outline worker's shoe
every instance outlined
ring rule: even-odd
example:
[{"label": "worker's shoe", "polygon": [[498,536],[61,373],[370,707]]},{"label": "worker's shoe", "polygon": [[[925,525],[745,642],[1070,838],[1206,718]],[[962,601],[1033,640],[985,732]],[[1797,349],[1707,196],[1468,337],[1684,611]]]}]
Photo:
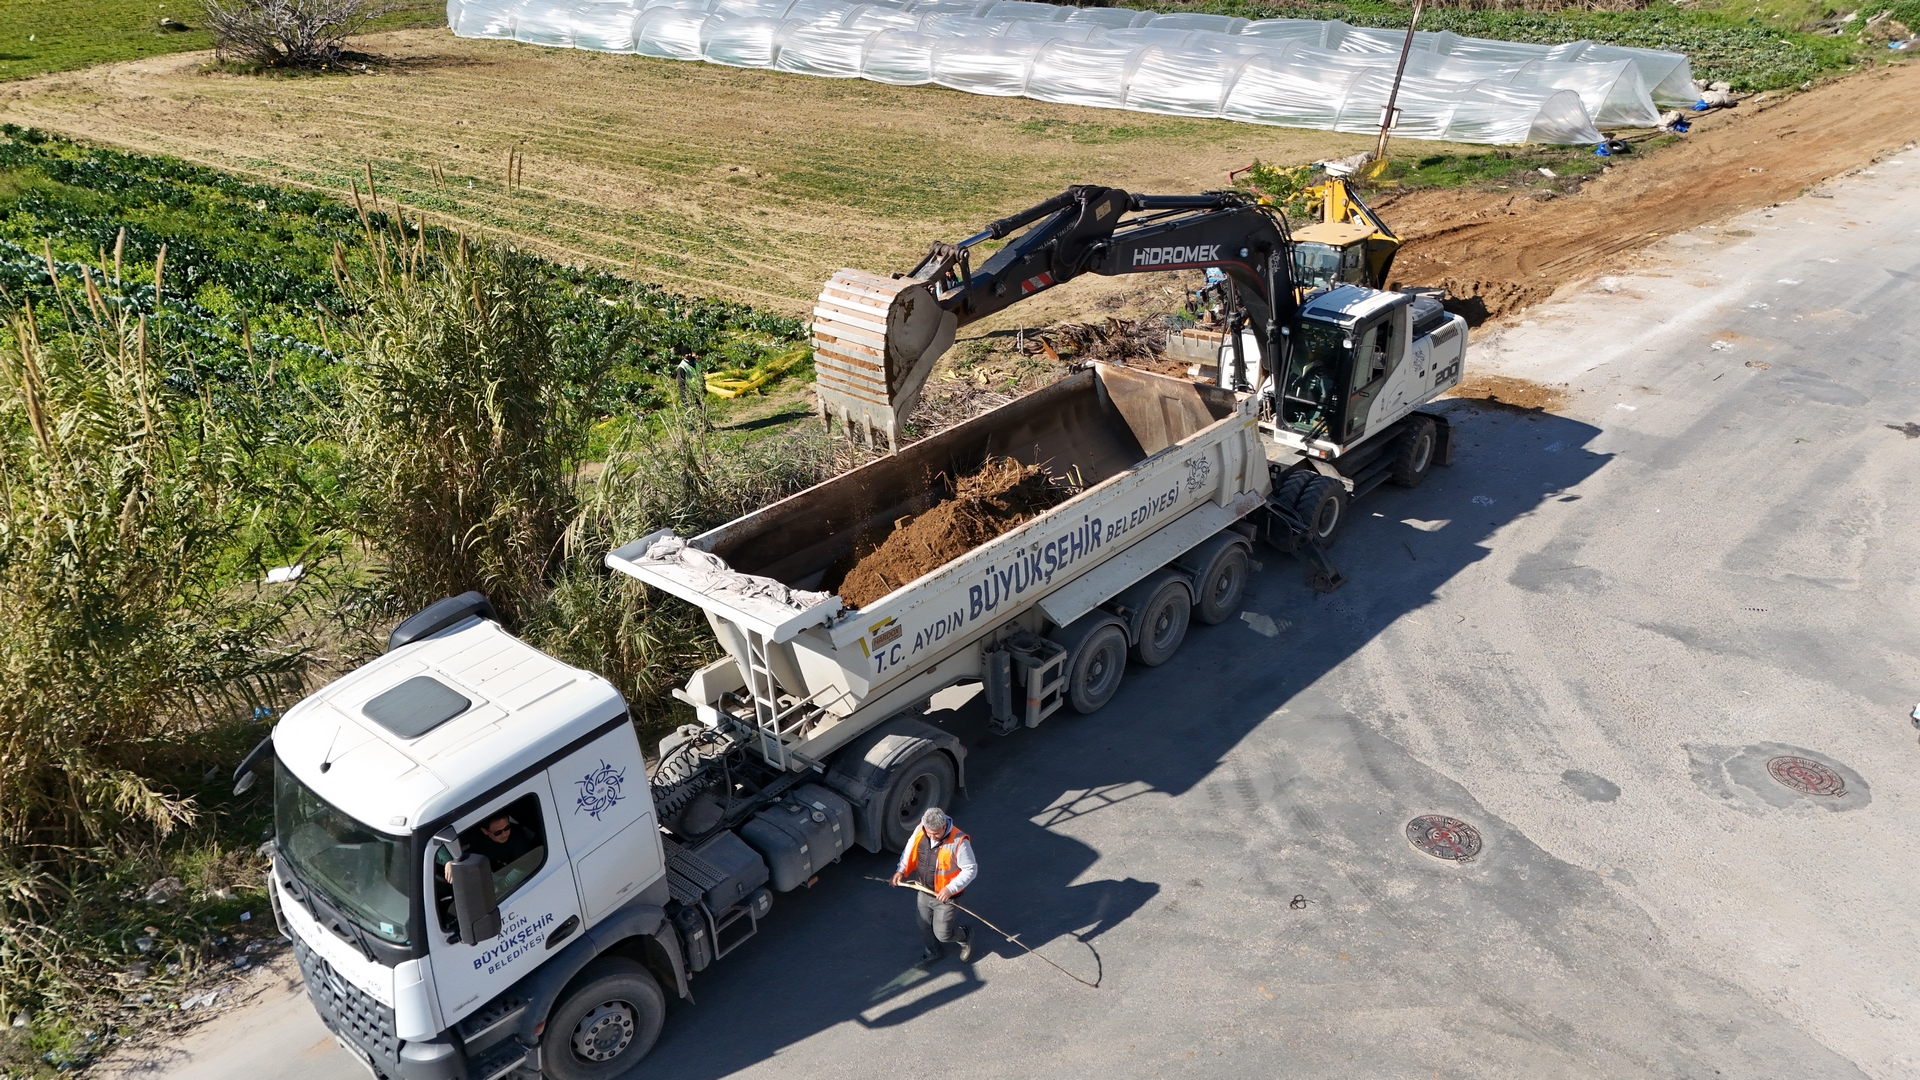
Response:
[{"label": "worker's shoe", "polygon": [[924,950],[919,962],[921,966],[931,965],[944,957],[945,953],[943,948],[930,946]]},{"label": "worker's shoe", "polygon": [[973,952],[973,945],[971,939],[971,927],[963,926],[956,929],[956,936],[960,945],[959,959],[963,963],[970,962]]}]

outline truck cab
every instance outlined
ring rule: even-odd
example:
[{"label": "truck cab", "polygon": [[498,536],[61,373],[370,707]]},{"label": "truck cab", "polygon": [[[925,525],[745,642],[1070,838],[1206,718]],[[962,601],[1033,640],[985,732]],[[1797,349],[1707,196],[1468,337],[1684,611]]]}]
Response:
[{"label": "truck cab", "polygon": [[[621,943],[641,971],[673,989],[686,985],[677,942],[664,924],[670,889],[640,747],[623,699],[606,680],[537,652],[486,618],[473,614],[359,668],[291,708],[273,731],[275,835],[271,888],[277,916],[293,944],[312,1001],[341,1042],[382,1076],[412,1078],[509,1076],[536,1054],[535,1017],[544,1019],[568,972],[550,963],[565,951],[591,960],[599,944]],[[476,851],[490,854],[480,910],[458,910],[449,864]],[[648,1018],[629,1014],[600,1016],[601,1034],[633,1038]]]}]

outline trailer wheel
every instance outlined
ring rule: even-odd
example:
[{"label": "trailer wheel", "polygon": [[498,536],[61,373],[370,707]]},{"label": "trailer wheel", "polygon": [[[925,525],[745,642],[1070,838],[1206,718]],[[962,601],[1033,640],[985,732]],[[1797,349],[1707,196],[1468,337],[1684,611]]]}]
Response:
[{"label": "trailer wheel", "polygon": [[1162,571],[1166,578],[1157,585],[1143,604],[1136,625],[1136,640],[1130,652],[1132,658],[1144,666],[1157,666],[1171,659],[1182,643],[1190,624],[1192,609],[1191,593],[1186,583],[1173,575]]},{"label": "trailer wheel", "polygon": [[1434,461],[1436,441],[1436,426],[1430,418],[1416,416],[1409,423],[1407,429],[1400,438],[1390,477],[1394,484],[1409,488],[1417,486],[1425,479]]},{"label": "trailer wheel", "polygon": [[666,1000],[655,979],[642,964],[622,958],[606,957],[591,963],[578,978],[578,984],[549,1015],[542,1037],[542,1073],[557,1080],[611,1080],[629,1072],[651,1050],[663,1027]]},{"label": "trailer wheel", "polygon": [[1128,647],[1126,630],[1116,621],[1107,619],[1099,622],[1076,641],[1054,638],[1057,642],[1068,647],[1070,655],[1067,665],[1067,702],[1078,714],[1091,714],[1106,705],[1117,693],[1126,662]]},{"label": "trailer wheel", "polygon": [[1316,475],[1305,484],[1294,506],[1296,513],[1308,526],[1311,533],[1322,548],[1330,547],[1344,528],[1349,497],[1344,485],[1334,477]]},{"label": "trailer wheel", "polygon": [[902,850],[921,820],[924,811],[930,807],[950,808],[955,782],[954,768],[945,754],[937,750],[922,755],[898,771],[882,800],[881,823],[883,844],[890,850]]},{"label": "trailer wheel", "polygon": [[1217,625],[1230,619],[1237,612],[1248,582],[1249,558],[1245,544],[1228,539],[1202,569],[1195,574],[1195,595],[1191,615],[1203,624]]}]

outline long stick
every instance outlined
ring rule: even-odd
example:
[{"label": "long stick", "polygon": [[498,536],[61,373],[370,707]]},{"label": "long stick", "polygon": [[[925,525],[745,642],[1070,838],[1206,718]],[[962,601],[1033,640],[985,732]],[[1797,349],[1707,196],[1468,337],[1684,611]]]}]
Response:
[{"label": "long stick", "polygon": [[1382,117],[1380,133],[1374,157],[1377,162],[1384,162],[1389,132],[1392,127],[1398,94],[1414,38],[1414,31],[1422,6],[1422,0],[1415,0],[1409,26],[1388,100]]},{"label": "long stick", "polygon": [[[1028,953],[1037,957],[1075,981],[1093,989],[1099,989],[1098,984],[1081,978],[1019,940],[1017,936],[1010,934],[993,924],[977,913],[953,900],[943,901],[948,903],[976,919],[1011,943],[1018,945]],[[908,888],[933,896],[938,900],[938,893],[916,882],[903,881],[897,886]],[[882,881],[887,879],[871,878],[871,880]]]}]

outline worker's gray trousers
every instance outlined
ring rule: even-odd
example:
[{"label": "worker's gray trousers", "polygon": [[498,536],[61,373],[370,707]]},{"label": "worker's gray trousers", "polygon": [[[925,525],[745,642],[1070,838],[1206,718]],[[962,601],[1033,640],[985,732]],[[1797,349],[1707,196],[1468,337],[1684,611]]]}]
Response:
[{"label": "worker's gray trousers", "polygon": [[953,904],[940,902],[934,895],[920,892],[917,896],[918,906],[918,918],[928,949],[940,950],[944,943],[955,940],[955,922],[956,910]]}]

